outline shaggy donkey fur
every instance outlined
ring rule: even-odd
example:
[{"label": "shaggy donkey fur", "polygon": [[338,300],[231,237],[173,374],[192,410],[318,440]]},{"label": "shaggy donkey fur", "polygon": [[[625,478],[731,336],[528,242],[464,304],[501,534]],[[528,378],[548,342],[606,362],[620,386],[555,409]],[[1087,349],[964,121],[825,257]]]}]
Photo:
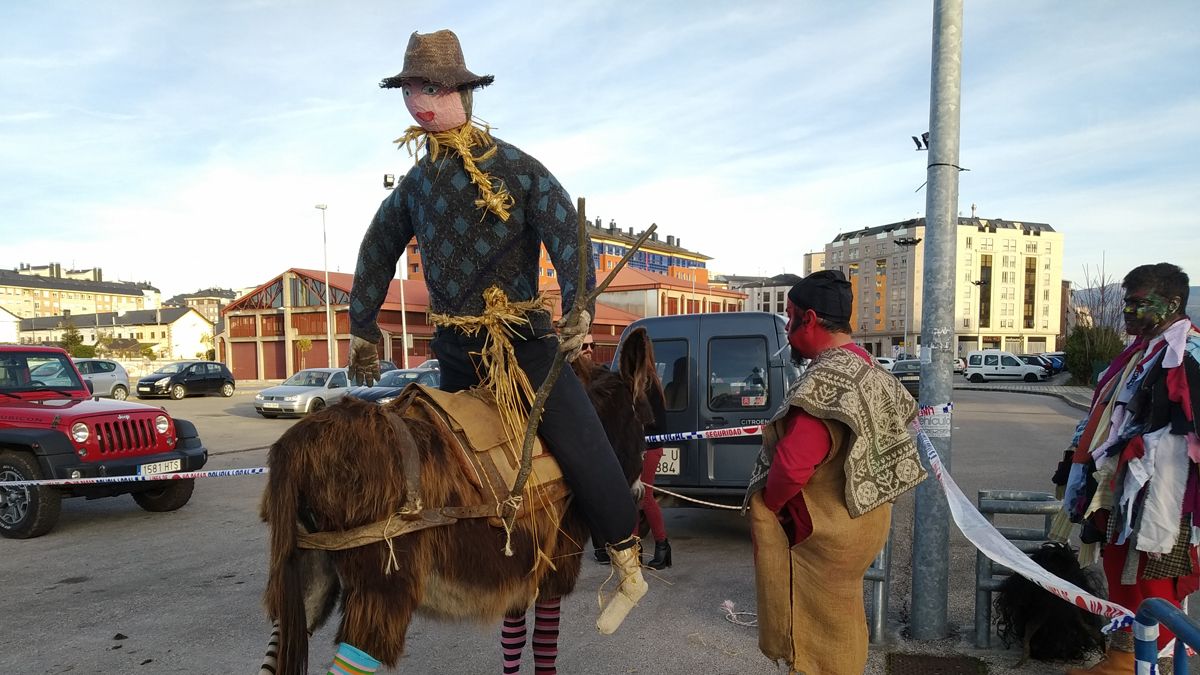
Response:
[{"label": "shaggy donkey fur", "polygon": [[[397,512],[404,502],[404,481],[398,448],[407,441],[393,429],[379,405],[348,399],[300,421],[281,436],[269,452],[270,473],[262,504],[262,517],[270,526],[270,568],[264,600],[269,617],[278,623],[279,637],[276,671],[279,675],[308,673],[308,634],[327,620],[336,598],[340,597],[342,617],[335,641],[351,643],[393,668],[404,651],[406,633],[414,610],[442,619],[496,623],[508,613],[525,611],[536,597],[551,598],[571,593],[579,573],[582,548],[588,537],[587,526],[573,505],[558,519],[554,509],[542,509],[518,521],[512,536],[513,557],[504,556],[505,531],[476,518],[411,533],[391,541],[400,570],[385,574],[390,549],[382,542],[342,551],[327,552],[297,548],[297,536],[303,531],[342,531],[380,521]],[[618,374],[577,362],[577,366],[629,482],[640,474],[645,442],[630,391]],[[424,504],[434,506],[469,505],[474,490],[454,459],[453,439],[442,437],[434,426],[407,418],[408,431],[420,459]],[[554,566],[534,563],[539,547],[551,557]]]},{"label": "shaggy donkey fur", "polygon": [[[1041,660],[1081,660],[1091,651],[1104,652],[1105,642],[1100,629],[1102,622],[1101,618],[1054,595],[1017,574],[1012,574],[1001,586],[994,602],[998,635],[1007,647],[1019,640],[1023,646],[1023,655],[1017,666],[1023,665],[1029,658]],[[1100,581],[1098,575],[1081,568],[1074,551],[1066,543],[1047,542],[1031,555],[1032,559],[1053,575],[1065,580],[1094,595],[1099,596]]]}]

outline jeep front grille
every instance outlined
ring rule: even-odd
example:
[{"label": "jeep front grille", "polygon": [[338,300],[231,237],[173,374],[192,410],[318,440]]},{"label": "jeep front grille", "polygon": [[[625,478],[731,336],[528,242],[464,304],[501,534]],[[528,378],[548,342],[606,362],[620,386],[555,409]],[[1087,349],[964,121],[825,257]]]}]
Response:
[{"label": "jeep front grille", "polygon": [[100,454],[135,453],[155,448],[155,433],[152,419],[133,419],[98,423],[95,427]]}]

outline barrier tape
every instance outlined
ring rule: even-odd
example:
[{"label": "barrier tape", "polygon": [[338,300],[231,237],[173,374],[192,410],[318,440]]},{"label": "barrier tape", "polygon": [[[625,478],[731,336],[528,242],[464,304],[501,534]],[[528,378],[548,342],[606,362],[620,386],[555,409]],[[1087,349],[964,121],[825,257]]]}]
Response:
[{"label": "barrier tape", "polygon": [[0,488],[34,486],[46,486],[51,487],[89,485],[113,483],[179,480],[199,478],[232,477],[264,474],[268,472],[268,468],[262,467],[250,468],[168,473],[145,476],[141,475],[115,476],[87,478],[0,482]]},{"label": "barrier tape", "polygon": [[763,427],[761,424],[752,426],[736,427],[689,432],[654,435],[645,437],[648,444],[654,444],[688,440],[723,438],[761,435]]},{"label": "barrier tape", "polygon": [[953,520],[961,532],[976,548],[990,559],[1011,569],[1016,573],[1066,601],[1110,621],[1102,630],[1107,633],[1131,625],[1135,616],[1130,610],[1118,604],[1098,598],[1069,582],[1050,574],[995,529],[968,499],[946,471],[932,443],[921,427],[919,421],[914,420],[911,427],[923,452],[927,456],[932,472],[943,489]]}]

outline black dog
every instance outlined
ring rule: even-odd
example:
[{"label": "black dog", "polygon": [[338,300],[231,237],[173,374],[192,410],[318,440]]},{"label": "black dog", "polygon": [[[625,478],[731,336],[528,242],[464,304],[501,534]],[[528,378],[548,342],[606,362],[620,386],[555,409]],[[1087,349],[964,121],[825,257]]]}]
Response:
[{"label": "black dog", "polygon": [[[1105,641],[1101,631],[1102,619],[1052,594],[1017,574],[1012,574],[1002,585],[994,602],[998,635],[1007,647],[1019,639],[1023,644],[1023,655],[1017,666],[1021,666],[1030,658],[1041,660],[1081,660],[1091,651],[1104,652]],[[1081,568],[1075,553],[1066,543],[1046,542],[1030,557],[1049,572],[1098,597],[1100,584],[1097,575]]]}]

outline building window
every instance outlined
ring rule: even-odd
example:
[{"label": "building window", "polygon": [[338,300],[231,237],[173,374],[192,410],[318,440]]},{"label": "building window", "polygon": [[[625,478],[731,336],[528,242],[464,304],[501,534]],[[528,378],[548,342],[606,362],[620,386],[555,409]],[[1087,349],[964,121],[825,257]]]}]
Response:
[{"label": "building window", "polygon": [[969,250],[972,249],[973,242],[972,237],[969,236],[965,238],[965,248]]}]

